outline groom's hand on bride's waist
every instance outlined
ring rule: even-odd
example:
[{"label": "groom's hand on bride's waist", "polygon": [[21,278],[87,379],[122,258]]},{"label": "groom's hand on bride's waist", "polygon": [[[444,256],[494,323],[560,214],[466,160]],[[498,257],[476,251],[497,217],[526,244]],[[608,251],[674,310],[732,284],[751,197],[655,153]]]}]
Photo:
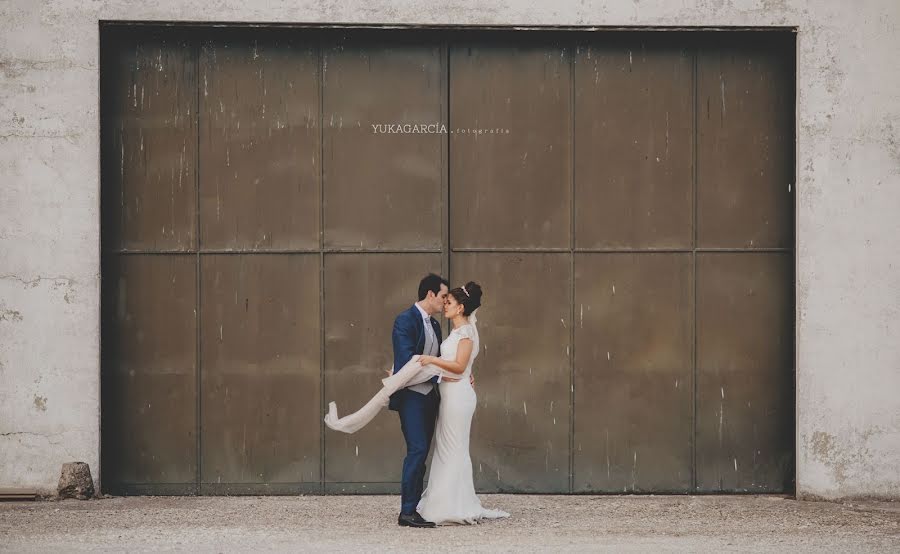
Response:
[{"label": "groom's hand on bride's waist", "polygon": [[[458,382],[462,379],[458,378],[453,378],[445,376],[441,379],[446,382]],[[470,383],[473,388],[474,386],[474,376],[470,374]]]},{"label": "groom's hand on bride's waist", "polygon": [[[458,382],[462,379],[458,378],[454,378],[446,377],[447,376],[443,377],[442,378],[443,381],[452,382]],[[474,376],[470,374],[470,383],[474,388]]]}]

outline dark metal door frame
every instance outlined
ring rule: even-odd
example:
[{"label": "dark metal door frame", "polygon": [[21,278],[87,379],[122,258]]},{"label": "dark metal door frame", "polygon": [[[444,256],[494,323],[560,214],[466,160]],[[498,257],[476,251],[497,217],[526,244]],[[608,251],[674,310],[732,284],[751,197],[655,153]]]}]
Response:
[{"label": "dark metal door frame", "polygon": [[[690,254],[694,287],[693,346],[692,356],[693,384],[692,433],[696,438],[697,396],[697,348],[696,344],[697,254],[722,254],[748,252],[747,248],[717,247],[699,247],[697,240],[697,115],[699,111],[699,99],[697,95],[697,64],[699,44],[715,33],[732,36],[775,33],[783,35],[797,32],[794,27],[758,28],[634,28],[578,26],[569,27],[459,26],[388,26],[303,24],[281,25],[203,25],[198,27],[176,23],[100,22],[103,31],[124,27],[143,27],[152,32],[164,27],[171,31],[203,33],[190,39],[198,76],[201,70],[201,46],[205,38],[223,32],[271,29],[299,29],[315,34],[317,43],[319,80],[319,159],[324,161],[324,49],[340,32],[377,33],[394,30],[408,34],[404,40],[447,33],[447,37],[440,38],[441,88],[444,124],[451,125],[449,72],[452,36],[464,42],[474,36],[486,36],[491,40],[512,36],[513,31],[537,32],[545,38],[550,35],[561,38],[569,52],[571,126],[575,124],[575,49],[597,31],[621,36],[639,33],[655,36],[677,32],[692,49],[694,110],[692,248],[652,248],[652,252]],[[451,246],[450,173],[451,165],[449,136],[441,137],[441,248],[362,248],[328,247],[325,241],[325,163],[319,163],[319,185],[318,246],[311,249],[248,250],[204,249],[200,244],[200,187],[196,185],[196,249],[116,249],[116,255],[130,256],[140,254],[194,256],[196,269],[196,298],[199,305],[202,293],[200,267],[204,255],[231,255],[248,253],[275,254],[310,254],[318,257],[320,346],[319,353],[320,405],[326,401],[326,353],[325,296],[326,254],[439,254],[441,271],[450,276],[453,253],[556,253],[569,255],[570,289],[569,321],[575,322],[575,259],[578,254],[626,254],[647,253],[647,248],[581,248],[576,245],[576,211],[574,146],[572,150],[570,189],[569,248],[468,248]],[[196,330],[197,429],[196,446],[197,465],[196,480],[193,487],[183,484],[118,484],[112,488],[130,493],[149,492],[175,494],[257,493],[340,492],[373,492],[373,486],[355,488],[346,482],[330,487],[326,479],[326,441],[324,432],[320,431],[320,481],[299,486],[291,484],[212,487],[201,479],[201,385],[200,312],[198,308]],[[569,445],[568,492],[575,490],[574,436],[575,432],[575,328],[570,324],[569,341],[572,351],[570,358]],[[790,246],[750,249],[756,253],[795,254],[794,238]],[[696,439],[692,444],[692,492],[699,493],[696,475]],[[198,77],[196,106],[198,118],[200,113],[200,83]],[[105,235],[103,253],[112,252]],[[201,167],[194,176],[199,184]],[[381,490],[393,490],[388,486]]]}]

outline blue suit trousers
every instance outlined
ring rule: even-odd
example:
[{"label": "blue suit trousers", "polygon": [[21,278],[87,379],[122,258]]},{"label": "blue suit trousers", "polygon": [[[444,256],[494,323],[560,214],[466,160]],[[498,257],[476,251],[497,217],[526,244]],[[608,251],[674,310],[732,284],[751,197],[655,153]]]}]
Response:
[{"label": "blue suit trousers", "polygon": [[407,453],[403,463],[401,490],[401,514],[414,514],[424,489],[424,479],[426,472],[426,461],[434,433],[440,398],[436,387],[427,396],[408,389],[403,389],[394,394],[400,395],[398,409],[402,431],[407,447]]}]

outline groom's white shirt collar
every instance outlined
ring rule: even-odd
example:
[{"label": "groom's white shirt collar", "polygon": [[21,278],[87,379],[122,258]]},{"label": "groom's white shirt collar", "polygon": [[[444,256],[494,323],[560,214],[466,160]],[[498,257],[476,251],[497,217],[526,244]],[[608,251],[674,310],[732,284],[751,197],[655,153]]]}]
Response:
[{"label": "groom's white shirt collar", "polygon": [[417,303],[413,305],[418,309],[422,316],[425,321],[430,321],[431,316]]}]

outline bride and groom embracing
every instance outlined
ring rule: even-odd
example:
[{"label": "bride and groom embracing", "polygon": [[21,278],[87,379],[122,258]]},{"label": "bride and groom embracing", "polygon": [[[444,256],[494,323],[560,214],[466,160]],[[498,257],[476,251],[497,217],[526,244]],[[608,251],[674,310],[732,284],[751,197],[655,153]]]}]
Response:
[{"label": "bride and groom embracing", "polygon": [[[386,406],[398,412],[408,451],[403,464],[399,525],[423,528],[443,524],[471,524],[483,519],[509,517],[507,512],[483,508],[475,493],[469,448],[471,424],[476,405],[476,395],[473,387],[472,366],[480,347],[475,311],[481,305],[482,289],[474,281],[450,291],[448,281],[435,274],[428,274],[419,284],[418,301],[395,318],[392,335],[394,365],[389,377],[382,379],[383,386],[371,400],[356,412],[342,418],[338,417],[336,404],[331,401],[325,424],[333,430],[352,433],[362,428]],[[453,329],[445,340],[441,341],[441,328],[432,315],[441,312],[451,322]],[[434,436],[435,450],[427,489],[423,491],[427,456]]]}]

